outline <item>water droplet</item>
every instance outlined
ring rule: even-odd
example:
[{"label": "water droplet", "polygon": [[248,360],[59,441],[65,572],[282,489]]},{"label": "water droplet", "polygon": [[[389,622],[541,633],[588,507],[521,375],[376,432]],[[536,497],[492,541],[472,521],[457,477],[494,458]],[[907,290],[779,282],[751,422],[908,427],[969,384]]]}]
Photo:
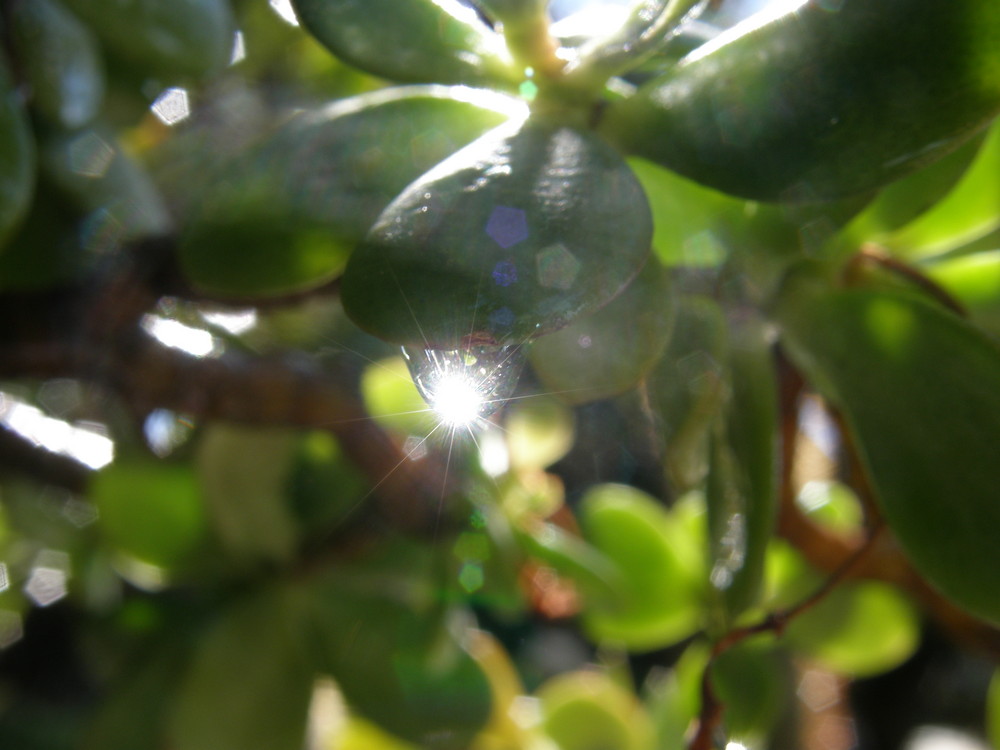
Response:
[{"label": "water droplet", "polygon": [[419,350],[403,347],[403,354],[416,387],[426,402],[445,422],[454,426],[469,425],[496,412],[513,394],[525,361],[525,347],[513,345],[501,346],[475,346],[454,350]]}]

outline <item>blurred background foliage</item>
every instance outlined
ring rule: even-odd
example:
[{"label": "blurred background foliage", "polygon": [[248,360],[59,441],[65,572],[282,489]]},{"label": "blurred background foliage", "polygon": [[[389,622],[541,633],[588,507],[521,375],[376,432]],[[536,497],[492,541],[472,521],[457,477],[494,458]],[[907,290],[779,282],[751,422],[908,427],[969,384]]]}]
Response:
[{"label": "blurred background foliage", "polygon": [[[500,414],[470,430],[440,424],[419,396],[399,349],[365,333],[345,315],[338,294],[346,261],[388,203],[424,172],[498,124],[535,95],[533,78],[487,76],[488,93],[432,84],[468,62],[404,56],[393,35],[423,33],[395,4],[342,3],[371,21],[351,65],[330,54],[279,0],[3,0],[0,72],[0,696],[0,747],[16,750],[415,750],[641,750],[685,747],[707,726],[713,746],[736,749],[977,748],[1000,744],[1000,604],[995,451],[1000,412],[1000,125],[993,125],[941,159],[875,193],[827,202],[755,202],[714,191],[635,155],[626,161],[650,206],[653,254],[625,290],[533,344],[518,389]],[[762,4],[732,1],[712,4],[619,84],[638,86]],[[561,44],[581,46],[579,2],[550,2]],[[489,2],[478,13],[516,19],[533,3]],[[554,286],[578,272],[577,257],[554,252]],[[384,80],[406,74],[421,85],[400,91]],[[609,232],[635,229],[628,216]],[[362,72],[371,53],[379,74]]]}]

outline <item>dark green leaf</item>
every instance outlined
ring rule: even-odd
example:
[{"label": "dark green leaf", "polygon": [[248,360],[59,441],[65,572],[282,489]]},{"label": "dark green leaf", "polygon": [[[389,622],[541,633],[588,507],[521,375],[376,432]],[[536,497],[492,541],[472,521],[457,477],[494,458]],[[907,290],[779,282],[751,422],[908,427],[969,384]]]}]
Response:
[{"label": "dark green leaf", "polygon": [[161,78],[171,82],[192,77],[199,78],[220,70],[230,61],[235,25],[227,0],[130,0],[124,3],[119,0],[66,0],[66,4],[86,22],[108,48],[141,75]]},{"label": "dark green leaf", "polygon": [[95,117],[101,104],[104,90],[104,72],[97,43],[90,30],[56,0],[19,0],[11,4],[10,19],[13,45],[27,82],[30,86],[33,106],[50,121],[71,129],[82,127]]},{"label": "dark green leaf", "polygon": [[984,618],[1000,623],[1000,551],[993,533],[1000,523],[1000,506],[996,502],[996,460],[994,448],[1000,432],[1000,352],[993,341],[966,322],[917,296],[864,289],[834,290],[804,272],[791,279],[776,309],[787,351],[811,382],[842,411],[867,468],[878,500],[888,522],[917,569],[954,601]]},{"label": "dark green leaf", "polygon": [[502,38],[483,23],[473,9],[455,0],[411,0],[401,3],[396,0],[292,0],[302,24],[339,58],[366,71],[395,81],[410,82],[468,83],[518,79]]},{"label": "dark green leaf", "polygon": [[313,687],[313,670],[307,659],[302,594],[300,590],[273,588],[254,592],[231,603],[204,636],[181,683],[169,727],[170,745],[187,750],[301,750],[305,737],[306,718]]},{"label": "dark green leaf", "polygon": [[343,280],[342,297],[346,311],[361,327],[385,340],[426,348],[458,349],[465,343],[516,343],[556,329],[610,301],[639,270],[648,254],[652,229],[648,206],[637,181],[617,153],[588,132],[533,118],[499,127],[445,161],[411,185],[382,213],[368,237],[351,257]]},{"label": "dark green leaf", "polygon": [[943,156],[984,127],[1000,112],[1000,92],[988,71],[996,71],[1000,36],[1000,7],[971,0],[943,4],[935,0],[886,0],[876,7],[865,0],[846,0],[833,12],[816,0],[789,12],[787,5],[775,5],[701,46],[663,76],[642,86],[634,96],[611,104],[602,129],[627,151],[650,159],[715,188],[754,199],[816,201],[873,190]]},{"label": "dark green leaf", "polygon": [[35,156],[35,147],[28,120],[18,93],[14,88],[5,65],[0,60],[0,247],[26,213],[30,203],[34,186]]}]

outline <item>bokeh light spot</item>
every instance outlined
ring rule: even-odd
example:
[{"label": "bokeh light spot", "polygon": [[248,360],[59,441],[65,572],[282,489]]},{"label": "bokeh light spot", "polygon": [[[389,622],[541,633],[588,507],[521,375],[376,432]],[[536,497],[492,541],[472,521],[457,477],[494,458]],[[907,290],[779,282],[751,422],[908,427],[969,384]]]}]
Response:
[{"label": "bokeh light spot", "polygon": [[579,272],[581,265],[580,261],[562,243],[557,243],[546,248],[539,252],[537,258],[538,281],[542,287],[566,290],[571,288]]},{"label": "bokeh light spot", "polygon": [[486,225],[486,232],[497,244],[506,249],[528,238],[529,234],[526,216],[524,210],[506,206],[497,206],[492,211]]}]

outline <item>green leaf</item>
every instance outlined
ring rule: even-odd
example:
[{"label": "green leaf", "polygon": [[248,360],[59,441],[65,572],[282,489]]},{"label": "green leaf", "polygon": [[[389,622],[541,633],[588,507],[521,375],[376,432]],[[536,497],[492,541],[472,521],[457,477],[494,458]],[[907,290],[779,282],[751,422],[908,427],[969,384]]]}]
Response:
[{"label": "green leaf", "polygon": [[187,750],[301,750],[305,737],[306,718],[313,687],[313,672],[306,655],[302,592],[294,589],[270,588],[251,593],[231,603],[204,636],[182,681],[169,725],[170,745]]},{"label": "green leaf", "polygon": [[358,510],[369,489],[370,484],[360,470],[344,456],[340,445],[330,433],[325,431],[313,431],[302,438],[296,449],[289,484],[289,494],[300,528],[315,536],[324,537],[330,530],[346,520],[354,511]]},{"label": "green leaf", "polygon": [[673,334],[662,357],[648,378],[650,398],[659,415],[666,441],[665,466],[669,480],[680,493],[698,486],[707,475],[709,463],[709,437],[719,417],[727,396],[726,370],[728,341],[727,325],[722,310],[715,301],[707,297],[691,295],[679,298]]},{"label": "green leaf", "polygon": [[[316,581],[311,594],[314,620],[314,633],[322,666],[334,678],[351,707],[386,730],[431,750],[457,750],[465,748],[490,715],[491,695],[488,679],[470,655],[454,640],[437,613],[419,600],[406,602],[396,598],[401,586],[389,588],[390,580],[382,579],[383,587],[358,586],[357,570],[343,569],[340,574]],[[398,576],[400,560],[391,561]],[[406,568],[411,577],[416,569]],[[379,579],[366,579],[377,585]]]},{"label": "green leaf", "polygon": [[298,529],[291,511],[289,482],[297,436],[293,430],[277,428],[258,428],[224,424],[212,424],[202,435],[198,449],[197,469],[211,521],[225,548],[238,563],[287,562],[293,556],[298,539]]},{"label": "green leaf", "polygon": [[501,95],[459,87],[423,86],[384,90],[347,99],[318,110],[300,114],[238,156],[220,166],[206,189],[191,191],[190,184],[201,166],[193,161],[184,169],[170,165],[181,201],[193,215],[181,240],[180,257],[185,274],[197,285],[216,293],[246,296],[278,294],[319,285],[340,272],[353,245],[362,238],[382,210],[412,180],[516,111],[514,100]]},{"label": "green leaf", "polygon": [[723,721],[728,737],[741,739],[752,747],[765,739],[778,720],[789,699],[792,688],[791,669],[778,645],[770,638],[754,638],[727,650],[711,664],[712,685],[724,707]]},{"label": "green leaf", "polygon": [[1000,227],[1000,121],[991,127],[981,148],[972,164],[955,187],[930,210],[882,240],[886,247],[907,257],[926,257],[959,248]]},{"label": "green leaf", "polygon": [[951,294],[968,310],[971,320],[993,335],[1000,335],[1000,249],[951,258],[945,258],[927,265],[923,269],[927,275]]},{"label": "green leaf", "polygon": [[673,324],[674,302],[669,277],[657,259],[650,258],[639,275],[621,294],[602,309],[536,341],[529,354],[533,368],[548,390],[569,403],[583,403],[615,395],[635,386],[643,379],[662,354]]},{"label": "green leaf", "polygon": [[884,516],[917,569],[945,594],[972,613],[1000,623],[1000,599],[995,595],[1000,582],[1000,552],[993,533],[1000,521],[1000,507],[996,502],[996,465],[994,451],[1000,423],[1000,352],[994,342],[968,323],[916,296],[865,289],[835,290],[803,273],[791,278],[776,308],[782,339],[791,357],[815,386],[841,410],[862,457]]},{"label": "green leaf", "polygon": [[649,750],[653,734],[649,716],[634,694],[621,686],[605,673],[594,671],[577,671],[556,676],[539,687],[536,696],[541,703],[542,729],[560,750],[596,750],[601,747],[618,750]]},{"label": "green leaf", "polygon": [[56,0],[19,0],[11,5],[9,16],[13,47],[31,93],[33,107],[52,122],[69,129],[81,127],[94,118],[100,108],[104,91],[104,72],[97,43],[91,31]]},{"label": "green leaf", "polygon": [[28,210],[34,187],[35,159],[35,145],[32,137],[28,119],[17,91],[14,87],[5,65],[0,60],[0,248]]},{"label": "green leaf", "polygon": [[301,23],[323,44],[341,59],[361,69],[388,79],[403,82],[476,83],[518,79],[501,37],[484,24],[473,9],[455,0],[413,0],[403,3],[392,0],[292,0]]},{"label": "green leaf", "polygon": [[183,565],[205,540],[207,527],[203,503],[196,477],[191,467],[160,462],[140,461],[136,462],[115,462],[96,474],[90,484],[89,495],[98,510],[100,527],[114,547],[146,563],[169,569]]},{"label": "green leaf", "polygon": [[42,168],[53,185],[59,188],[78,210],[88,215],[84,244],[96,252],[110,249],[123,240],[169,232],[171,222],[164,201],[144,168],[128,154],[106,128],[98,126],[59,134],[41,142]]},{"label": "green leaf", "polygon": [[711,560],[710,583],[720,592],[729,622],[756,602],[760,595],[767,546],[773,533],[777,514],[777,450],[778,414],[776,382],[769,332],[761,319],[747,316],[730,322],[730,346],[728,362],[730,395],[725,408],[724,425],[714,434],[706,495]]},{"label": "green leaf", "polygon": [[1000,112],[1000,90],[993,79],[1000,33],[1000,7],[971,0],[942,4],[934,0],[887,0],[876,7],[862,0],[847,0],[832,13],[820,2],[808,2],[790,12],[786,3],[762,11],[695,50],[664,75],[643,85],[634,96],[611,103],[600,128],[625,151],[645,157],[716,189],[758,200],[822,200],[874,190],[943,156],[983,128]]},{"label": "green leaf", "polygon": [[122,67],[131,68],[130,72],[173,82],[190,78],[200,78],[219,71],[229,62],[235,27],[228,0],[84,0],[65,0],[66,4],[86,22],[111,52],[123,59]]},{"label": "green leaf", "polygon": [[540,396],[517,401],[507,410],[504,424],[510,461],[515,468],[528,469],[544,469],[562,459],[572,449],[574,436],[574,414],[564,405],[555,399]]},{"label": "green leaf", "polygon": [[436,420],[414,384],[405,360],[401,356],[378,361],[365,368],[361,378],[361,391],[367,412],[382,426],[406,434],[424,437],[434,430]]},{"label": "green leaf", "polygon": [[993,746],[1000,746],[1000,669],[994,672],[990,686],[987,699],[987,712],[986,719],[988,736]]},{"label": "green leaf", "polygon": [[589,601],[584,612],[584,629],[596,640],[620,644],[631,650],[644,651],[674,644],[695,632],[701,625],[703,558],[699,545],[699,518],[686,508],[669,512],[652,498],[636,489],[621,485],[600,485],[589,490],[581,501],[579,518],[586,539],[618,567],[622,578],[621,593],[617,601]]},{"label": "green leaf", "polygon": [[647,204],[637,181],[619,156],[591,133],[534,118],[497,127],[411,184],[384,212],[349,261],[342,284],[344,309],[362,328],[387,341],[425,348],[459,349],[465,343],[519,343],[556,329],[612,300],[639,270],[648,254],[652,228]]}]

